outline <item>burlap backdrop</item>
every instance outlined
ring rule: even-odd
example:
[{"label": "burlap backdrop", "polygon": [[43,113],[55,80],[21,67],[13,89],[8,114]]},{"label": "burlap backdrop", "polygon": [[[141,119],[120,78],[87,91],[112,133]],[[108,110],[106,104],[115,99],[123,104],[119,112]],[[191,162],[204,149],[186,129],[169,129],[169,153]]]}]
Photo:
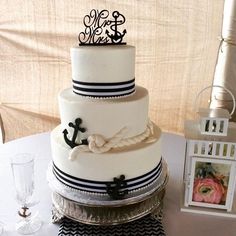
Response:
[{"label": "burlap backdrop", "polygon": [[164,130],[182,133],[184,119],[193,117],[193,101],[198,91],[212,82],[219,43],[218,37],[221,31],[223,6],[223,0],[150,0],[142,1],[134,0],[128,1],[120,0],[116,1],[94,0],[81,1],[77,0],[42,0],[38,1],[18,0],[1,0],[0,13],[0,111],[5,132],[5,140],[11,140],[19,137],[50,130],[59,123],[59,117],[57,99],[57,95],[60,90],[71,85],[71,70],[69,48],[77,42],[77,35],[83,29],[82,22],[83,16],[93,8],[98,9],[118,10],[126,16],[127,22],[126,27],[128,32],[126,38],[127,43],[136,46],[136,82],[149,89],[150,97],[150,117]]}]

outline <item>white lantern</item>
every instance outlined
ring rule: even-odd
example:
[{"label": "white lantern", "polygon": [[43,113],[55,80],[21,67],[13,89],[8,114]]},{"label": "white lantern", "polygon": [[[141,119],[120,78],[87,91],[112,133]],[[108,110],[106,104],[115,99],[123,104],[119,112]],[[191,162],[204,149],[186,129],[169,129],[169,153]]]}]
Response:
[{"label": "white lantern", "polygon": [[[233,101],[233,108],[231,114],[226,110],[217,108],[215,109],[206,109],[200,108],[198,112],[199,119],[186,121],[185,126],[186,149],[185,156],[184,179],[184,195],[181,210],[184,211],[199,213],[225,216],[232,217],[236,217],[236,212],[233,205],[236,175],[236,123],[228,122],[235,109],[235,99],[233,95],[228,89],[224,88],[232,97]],[[198,95],[196,101],[201,93],[207,89],[214,87],[224,87],[218,86],[209,86],[202,90]]]}]

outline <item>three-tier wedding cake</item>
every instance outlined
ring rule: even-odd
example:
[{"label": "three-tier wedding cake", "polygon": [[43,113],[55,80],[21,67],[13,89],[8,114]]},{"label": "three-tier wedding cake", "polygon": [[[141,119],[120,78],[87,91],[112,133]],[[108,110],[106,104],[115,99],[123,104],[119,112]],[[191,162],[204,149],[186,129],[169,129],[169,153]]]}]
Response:
[{"label": "three-tier wedding cake", "polygon": [[[58,95],[61,124],[51,132],[51,142],[53,162],[53,174],[59,182],[73,189],[90,194],[108,195],[113,199],[121,199],[134,192],[142,190],[157,181],[162,171],[161,142],[161,131],[148,117],[149,96],[146,88],[135,85],[135,47],[123,44],[119,40],[126,32],[121,33],[116,31],[112,36],[106,29],[107,38],[111,37],[111,44],[101,37],[94,41],[94,35],[86,37],[88,32],[83,32],[79,35],[80,45],[71,48],[72,78],[72,87],[61,91]],[[89,20],[90,27],[102,26],[96,22]],[[118,12],[113,12],[114,19],[123,16]]]}]

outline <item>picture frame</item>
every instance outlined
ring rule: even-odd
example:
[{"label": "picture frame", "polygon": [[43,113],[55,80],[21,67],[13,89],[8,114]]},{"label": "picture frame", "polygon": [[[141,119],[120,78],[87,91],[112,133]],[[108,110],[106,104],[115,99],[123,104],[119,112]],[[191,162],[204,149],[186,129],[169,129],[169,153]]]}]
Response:
[{"label": "picture frame", "polygon": [[234,187],[235,170],[236,166],[234,161],[228,160],[217,159],[200,157],[192,157],[191,166],[191,172],[189,185],[188,204],[191,206],[196,206],[208,208],[223,209],[230,211],[232,207],[232,203]]}]

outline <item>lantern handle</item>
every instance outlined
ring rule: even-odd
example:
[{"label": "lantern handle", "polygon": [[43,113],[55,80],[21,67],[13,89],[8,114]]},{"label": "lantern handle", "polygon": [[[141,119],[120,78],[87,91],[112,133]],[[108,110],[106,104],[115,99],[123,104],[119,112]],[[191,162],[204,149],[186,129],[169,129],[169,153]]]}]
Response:
[{"label": "lantern handle", "polygon": [[195,104],[194,106],[196,109],[196,104],[201,94],[205,91],[211,88],[221,88],[228,92],[231,96],[233,101],[233,106],[232,110],[230,114],[230,118],[232,116],[235,110],[236,106],[235,98],[232,92],[228,89],[222,86],[218,85],[212,85],[208,86],[202,89],[197,95],[195,100]]}]

